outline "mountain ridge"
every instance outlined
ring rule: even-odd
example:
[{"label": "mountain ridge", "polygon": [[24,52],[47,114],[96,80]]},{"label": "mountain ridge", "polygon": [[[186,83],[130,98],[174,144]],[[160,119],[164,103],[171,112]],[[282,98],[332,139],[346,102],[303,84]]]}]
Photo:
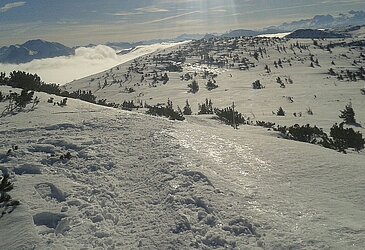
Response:
[{"label": "mountain ridge", "polygon": [[26,63],[36,59],[52,58],[53,57],[74,55],[75,50],[57,42],[51,42],[39,39],[31,40],[19,45],[13,45],[2,47],[0,49],[0,63],[16,63],[14,64]]}]

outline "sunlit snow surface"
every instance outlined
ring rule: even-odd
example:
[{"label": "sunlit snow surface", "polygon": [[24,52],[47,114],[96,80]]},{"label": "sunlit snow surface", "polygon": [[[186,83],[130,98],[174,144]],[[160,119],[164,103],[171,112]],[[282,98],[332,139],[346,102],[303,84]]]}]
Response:
[{"label": "sunlit snow surface", "polygon": [[260,128],[252,128],[242,125],[237,131],[209,118],[190,117],[187,122],[178,124],[176,130],[170,133],[174,138],[190,152],[197,154],[196,158],[190,155],[181,157],[192,165],[199,165],[198,170],[205,172],[214,182],[236,191],[235,197],[244,201],[246,209],[242,212],[255,218],[263,225],[262,230],[267,233],[266,242],[268,249],[276,248],[285,249],[289,248],[300,249],[334,248],[339,249],[361,249],[364,243],[364,218],[365,213],[362,207],[365,200],[358,195],[365,172],[360,164],[363,156],[351,155],[351,165],[346,163],[347,156],[342,154],[306,144],[260,135]]}]

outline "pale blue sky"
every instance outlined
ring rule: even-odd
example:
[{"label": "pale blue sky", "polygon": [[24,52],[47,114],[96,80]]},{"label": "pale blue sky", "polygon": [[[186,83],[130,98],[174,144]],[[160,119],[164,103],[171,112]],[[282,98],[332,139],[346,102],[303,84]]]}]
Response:
[{"label": "pale blue sky", "polygon": [[260,28],[288,21],[311,17],[318,14],[335,14],[352,10],[365,10],[365,0],[359,0],[119,0],[32,0],[17,1],[5,0],[0,0],[0,46],[23,42],[30,39],[40,38],[45,40],[58,41],[67,45],[81,45],[91,43],[103,43],[109,41],[134,41],[159,38],[169,38],[184,33],[199,33],[222,32],[232,29],[241,28]]}]

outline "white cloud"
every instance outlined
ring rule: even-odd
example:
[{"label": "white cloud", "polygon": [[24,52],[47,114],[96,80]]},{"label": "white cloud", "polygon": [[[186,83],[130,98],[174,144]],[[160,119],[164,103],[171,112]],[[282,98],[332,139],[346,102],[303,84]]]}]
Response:
[{"label": "white cloud", "polygon": [[202,13],[202,11],[192,11],[194,12],[190,12],[177,15],[167,17],[159,19],[154,19],[156,20],[147,21],[139,24],[149,24],[161,22],[174,19],[181,17],[190,15],[200,13]]},{"label": "white cloud", "polygon": [[75,56],[60,57],[38,60],[34,60],[28,63],[16,65],[12,64],[0,64],[1,72],[5,72],[8,74],[15,70],[19,70],[39,75],[44,82],[49,83],[57,83],[62,85],[69,82],[107,70],[118,65],[134,59],[141,56],[151,53],[157,50],[165,49],[175,45],[182,44],[182,43],[169,44],[156,44],[136,47],[131,53],[123,55],[117,55],[115,50],[105,45],[100,45],[90,48],[83,47],[76,49]]},{"label": "white cloud", "polygon": [[25,2],[15,2],[6,4],[2,7],[0,7],[0,13],[4,13],[14,8],[20,7],[25,5],[27,3]]},{"label": "white cloud", "polygon": [[117,55],[115,50],[107,46],[99,45],[98,46],[91,48],[82,47],[77,49],[74,56],[68,56],[44,59],[38,60],[34,60],[28,63],[16,65],[12,64],[0,64],[0,68],[7,73],[8,73],[14,70],[20,70],[38,74],[42,79],[44,81],[48,83],[55,83],[64,84],[73,80],[77,79],[99,72],[106,70],[123,62],[123,57]]},{"label": "white cloud", "polygon": [[131,12],[126,11],[122,11],[120,12],[110,13],[110,15],[117,16],[125,16],[140,15],[144,13],[140,12],[135,12],[131,11]]},{"label": "white cloud", "polygon": [[140,15],[148,13],[152,14],[154,13],[158,13],[169,12],[169,10],[167,9],[157,7],[153,6],[147,6],[149,7],[137,8],[133,10],[135,11],[123,11],[112,13],[110,13],[110,15],[119,16],[125,16]]},{"label": "white cloud", "polygon": [[168,12],[169,10],[161,8],[151,6],[149,7],[138,8],[135,10],[140,11],[146,13],[153,13]]}]

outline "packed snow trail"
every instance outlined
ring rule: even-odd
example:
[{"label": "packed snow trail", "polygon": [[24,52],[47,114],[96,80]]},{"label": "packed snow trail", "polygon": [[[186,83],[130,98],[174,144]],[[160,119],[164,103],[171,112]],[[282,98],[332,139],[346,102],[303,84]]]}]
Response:
[{"label": "packed snow trail", "polygon": [[[198,249],[225,248],[252,249],[263,246],[259,232],[259,226],[246,217],[243,209],[236,210],[235,199],[230,193],[224,193],[201,172],[186,163],[180,156],[187,152],[175,140],[163,131],[172,131],[176,123],[164,119],[102,107],[70,99],[65,107],[55,106],[46,102],[48,95],[38,94],[42,101],[35,110],[1,118],[0,140],[3,142],[1,146],[0,169],[10,172],[15,188],[10,194],[21,203],[12,213],[5,213],[0,222],[0,249]],[[14,145],[19,147],[6,153]],[[231,210],[226,209],[228,202]]]},{"label": "packed snow trail", "polygon": [[365,202],[364,197],[360,194],[363,189],[363,180],[365,173],[361,163],[364,155],[352,154],[350,164],[348,156],[334,151],[311,145],[268,136],[263,128],[243,126],[238,130],[234,130],[230,127],[208,117],[193,117],[188,117],[188,122],[178,124],[175,131],[170,132],[190,154],[181,156],[187,161],[208,176],[208,178],[225,192],[229,189],[235,197],[237,209],[243,209],[249,218],[253,218],[261,227],[262,239],[267,249],[361,249],[365,244]]}]

